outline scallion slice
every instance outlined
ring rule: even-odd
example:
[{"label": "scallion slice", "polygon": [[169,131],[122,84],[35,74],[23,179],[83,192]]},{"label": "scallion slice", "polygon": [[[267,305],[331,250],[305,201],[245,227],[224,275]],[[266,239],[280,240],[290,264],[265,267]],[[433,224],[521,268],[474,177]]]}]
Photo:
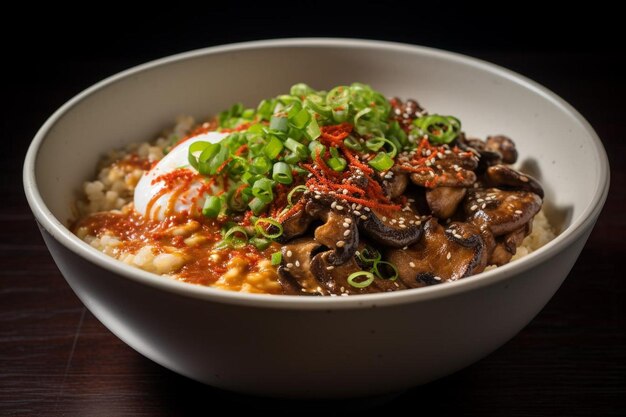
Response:
[{"label": "scallion slice", "polygon": [[298,193],[303,193],[307,191],[309,189],[305,186],[303,185],[299,185],[290,190],[290,191],[287,196],[288,206],[292,206],[295,204],[293,200],[294,195]]},{"label": "scallion slice", "polygon": [[293,180],[291,169],[289,165],[284,162],[276,162],[273,167],[272,177],[274,181],[283,184],[292,184]]},{"label": "scallion slice", "polygon": [[280,153],[283,149],[283,144],[278,138],[274,136],[270,136],[270,138],[265,147],[264,150],[265,155],[271,160],[274,160]]},{"label": "scallion slice", "polygon": [[281,252],[276,252],[271,255],[271,264],[275,266],[280,265],[280,264],[282,261],[282,256]]},{"label": "scallion slice", "polygon": [[272,189],[275,182],[267,178],[262,178],[257,180],[252,187],[252,194],[266,204],[270,203],[273,199],[273,193]]},{"label": "scallion slice", "polygon": [[373,159],[368,162],[368,164],[378,171],[385,171],[391,168],[394,164],[394,160],[388,156],[385,152],[379,152]]},{"label": "scallion slice", "polygon": [[[257,219],[253,226],[258,234],[270,239],[275,239],[281,236],[283,232],[283,226],[277,221],[271,218],[267,217],[268,218],[261,218]],[[277,230],[275,233],[270,233],[265,229],[264,225],[269,225]]]},{"label": "scallion slice", "polygon": [[215,218],[220,214],[222,206],[221,198],[216,196],[208,196],[205,200],[202,210],[202,214],[207,217],[211,218]]},{"label": "scallion slice", "polygon": [[[359,271],[353,273],[348,276],[347,280],[350,285],[357,288],[364,288],[369,286],[373,282],[375,278],[373,273],[365,271]],[[358,282],[357,279],[361,279]]]}]

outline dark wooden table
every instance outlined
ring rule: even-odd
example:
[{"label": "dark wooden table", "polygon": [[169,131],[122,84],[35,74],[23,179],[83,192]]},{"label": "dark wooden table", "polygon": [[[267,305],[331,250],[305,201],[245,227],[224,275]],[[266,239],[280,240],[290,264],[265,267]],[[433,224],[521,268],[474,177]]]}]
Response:
[{"label": "dark wooden table", "polygon": [[523,416],[538,415],[585,416],[626,415],[626,348],[624,303],[626,286],[618,261],[626,256],[626,182],[626,113],[621,58],[586,54],[582,52],[472,50],[466,47],[465,52],[504,65],[541,82],[573,104],[594,126],[608,150],[613,173],[610,197],[596,227],[578,261],[558,293],[528,327],[491,356],[451,376],[422,387],[416,387],[393,398],[372,401],[317,403],[285,402],[244,397],[202,385],[175,374],[146,359],[117,339],[79,302],[58,271],[40,237],[22,192],[21,165],[26,148],[35,131],[50,113],[65,100],[102,77],[157,55],[154,51],[131,56],[118,55],[46,58],[44,69],[20,65],[3,98],[7,108],[2,117],[0,241],[0,415],[27,415],[107,416],[130,415],[171,416],[193,414],[196,409],[210,412],[216,404],[229,406],[234,410],[268,410],[279,414],[283,412],[398,412],[404,407],[428,415]]}]

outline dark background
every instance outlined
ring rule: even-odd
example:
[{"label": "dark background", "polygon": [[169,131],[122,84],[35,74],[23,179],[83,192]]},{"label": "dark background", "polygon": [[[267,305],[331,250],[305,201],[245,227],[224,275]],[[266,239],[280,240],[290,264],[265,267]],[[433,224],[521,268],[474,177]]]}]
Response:
[{"label": "dark background", "polygon": [[[624,24],[619,13],[599,2],[549,11],[545,5],[448,6],[414,3],[411,9],[396,1],[341,9],[334,3],[292,3],[288,5],[264,4],[253,10],[242,5],[209,5],[197,8],[175,3],[168,10],[130,15],[124,6],[90,3],[90,12],[40,9],[26,4],[23,11],[6,14],[1,29],[3,46],[2,124],[0,234],[0,415],[188,415],[199,409],[209,414],[219,404],[233,409],[325,413],[355,411],[361,413],[399,412],[402,407],[425,415],[528,416],[532,415],[607,416],[626,414],[626,350],[624,296],[626,287],[616,261],[626,253],[624,140],[625,114],[624,48],[620,42]],[[556,296],[527,328],[491,356],[450,377],[381,401],[302,403],[255,399],[215,390],[174,374],[144,358],[118,340],[85,309],[65,283],[46,250],[24,198],[21,183],[21,167],[26,148],[38,128],[55,109],[78,92],[105,77],[148,60],[201,47],[248,40],[297,36],[330,36],[381,39],[425,45],[460,52],[499,64],[540,82],[568,101],[590,121],[604,142],[612,167],[612,187],[606,207],[576,266]]]}]

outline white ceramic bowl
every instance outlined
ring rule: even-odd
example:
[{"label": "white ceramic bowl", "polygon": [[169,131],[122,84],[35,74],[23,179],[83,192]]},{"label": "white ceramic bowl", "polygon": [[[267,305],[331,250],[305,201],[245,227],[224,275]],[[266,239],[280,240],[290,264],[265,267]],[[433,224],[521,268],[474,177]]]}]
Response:
[{"label": "white ceramic bowl", "polygon": [[[599,138],[581,115],[556,95],[524,77],[482,61],[434,49],[383,42],[334,39],[295,39],[246,43],[199,50],[148,63],[106,79],[70,100],[43,125],[31,144],[24,165],[25,192],[53,258],[71,287],[94,315],[117,336],[141,354],[176,372],[217,387],[255,394],[290,397],[342,397],[388,393],[433,380],[463,368],[485,356],[514,336],[540,311],[562,283],[578,257],[606,199],[609,182],[608,162]],[[180,114],[209,116],[239,100],[253,106],[259,99],[281,93],[297,82],[305,82],[319,89],[355,81],[366,82],[389,96],[414,97],[431,111],[457,115],[469,134],[483,136],[490,133],[507,133],[517,142],[523,166],[539,176],[545,188],[548,216],[562,231],[554,241],[520,261],[454,283],[392,293],[346,297],[321,298],[241,294],[182,283],[135,269],[104,255],[72,235],[66,226],[71,204],[83,181],[93,176],[98,158],[109,150],[133,141],[150,139]]]}]

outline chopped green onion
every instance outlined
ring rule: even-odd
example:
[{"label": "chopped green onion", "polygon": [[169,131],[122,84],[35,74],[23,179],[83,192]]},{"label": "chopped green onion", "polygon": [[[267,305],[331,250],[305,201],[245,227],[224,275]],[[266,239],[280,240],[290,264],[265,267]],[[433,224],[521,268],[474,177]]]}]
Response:
[{"label": "chopped green onion", "polygon": [[299,185],[290,190],[287,196],[288,206],[292,206],[294,205],[293,198],[294,194],[301,192],[303,193],[307,191],[309,189],[305,186],[303,185]]},{"label": "chopped green onion", "polygon": [[276,131],[286,132],[288,129],[288,121],[287,117],[273,115],[270,120],[269,128],[272,130],[278,130]]},{"label": "chopped green onion", "polygon": [[327,148],[318,141],[314,140],[310,142],[308,146],[312,157],[315,158],[317,154],[317,153],[319,149],[319,153],[320,157],[323,157],[325,153],[326,149]]},{"label": "chopped green onion", "polygon": [[254,158],[249,166],[251,172],[258,174],[265,174],[271,169],[272,165],[270,160],[265,156],[259,156]]},{"label": "chopped green onion", "polygon": [[253,245],[259,250],[264,250],[266,249],[270,246],[271,242],[270,240],[263,238],[256,237],[252,237],[249,241],[249,243]]},{"label": "chopped green onion", "polygon": [[297,83],[290,88],[290,95],[298,97],[303,97],[308,95],[314,93],[314,90],[306,84],[302,83]]},{"label": "chopped green onion", "polygon": [[202,214],[207,217],[214,218],[219,215],[221,211],[222,203],[220,197],[214,196],[208,196],[205,200],[202,211]]},{"label": "chopped green onion", "polygon": [[246,231],[243,227],[237,226],[233,226],[225,232],[223,239],[224,242],[236,248],[243,247],[248,241],[248,236]]},{"label": "chopped green onion", "polygon": [[445,144],[452,142],[459,134],[461,130],[461,122],[456,118],[452,116],[443,116],[434,114],[421,117],[414,120],[413,123],[419,130],[418,134],[423,134],[427,135],[429,140],[434,143]]},{"label": "chopped green onion", "polygon": [[368,245],[363,248],[363,249],[359,251],[358,258],[362,261],[367,264],[371,264],[380,261],[382,257],[381,253],[376,249]]},{"label": "chopped green onion", "polygon": [[255,182],[252,188],[252,194],[266,204],[271,202],[273,199],[273,194],[272,189],[275,182],[267,178],[261,178]]},{"label": "chopped green onion", "polygon": [[304,158],[309,155],[308,154],[307,147],[291,138],[289,138],[284,142],[284,146],[288,149],[295,153],[302,158]]},{"label": "chopped green onion", "polygon": [[[353,273],[348,276],[347,280],[350,285],[357,288],[364,288],[369,286],[374,280],[375,276],[371,272],[363,271],[359,271]],[[360,277],[364,277],[365,279],[358,281],[355,280]]]},{"label": "chopped green onion", "polygon": [[330,118],[332,115],[332,111],[331,107],[327,105],[323,97],[318,95],[310,94],[306,99],[304,103],[305,107],[310,109],[314,112],[320,115],[325,118]]},{"label": "chopped green onion", "polygon": [[362,151],[362,147],[360,143],[354,138],[350,136],[349,136],[343,142],[346,147],[352,150],[357,151]]},{"label": "chopped green onion", "polygon": [[[254,223],[254,227],[257,233],[267,238],[271,239],[275,239],[281,236],[283,232],[283,226],[277,221],[273,219],[268,217],[269,218],[260,218]],[[263,226],[264,224],[268,224],[272,227],[277,229],[277,233],[269,233]]]},{"label": "chopped green onion", "polygon": [[381,137],[377,137],[370,139],[365,142],[365,147],[373,151],[377,151],[381,148],[387,143],[392,147],[391,151],[387,152],[390,158],[394,158],[397,153],[397,148],[395,144],[391,140]]},{"label": "chopped green onion", "polygon": [[393,281],[398,278],[398,271],[396,266],[392,263],[385,261],[375,261],[374,265],[372,270],[374,274],[380,278],[389,280]]},{"label": "chopped green onion", "polygon": [[282,256],[281,252],[276,252],[271,255],[271,264],[275,266],[280,265],[280,264],[282,261]]},{"label": "chopped green onion", "polygon": [[299,129],[304,129],[311,119],[311,115],[307,109],[301,109],[292,117],[290,117],[289,122],[294,128]]},{"label": "chopped green onion", "polygon": [[283,149],[283,144],[278,138],[274,136],[270,136],[270,138],[264,149],[265,155],[271,160],[275,159],[280,153]]},{"label": "chopped green onion", "polygon": [[305,133],[306,137],[310,140],[314,140],[318,138],[321,134],[321,131],[319,127],[318,123],[315,118],[312,118],[308,124],[306,128]]},{"label": "chopped green onion", "polygon": [[284,156],[284,162],[294,165],[301,161],[302,159],[297,153],[293,152],[290,152]]},{"label": "chopped green onion", "polygon": [[268,204],[264,202],[259,198],[255,196],[248,204],[248,206],[252,211],[255,215],[259,215],[266,210]]},{"label": "chopped green onion", "polygon": [[343,158],[331,158],[325,162],[329,165],[329,167],[335,171],[339,172],[344,171],[347,165],[347,161]]},{"label": "chopped green onion", "polygon": [[293,180],[291,169],[287,163],[283,162],[276,162],[273,167],[273,171],[272,176],[273,180],[279,183],[284,184],[292,184]]},{"label": "chopped green onion", "polygon": [[228,192],[226,196],[226,202],[228,207],[231,211],[240,212],[245,211],[247,206],[247,200],[243,192],[238,194],[236,188]]},{"label": "chopped green onion", "polygon": [[383,152],[379,152],[373,159],[368,162],[370,166],[371,166],[378,171],[385,171],[389,169],[394,165],[394,161],[387,154]]}]

